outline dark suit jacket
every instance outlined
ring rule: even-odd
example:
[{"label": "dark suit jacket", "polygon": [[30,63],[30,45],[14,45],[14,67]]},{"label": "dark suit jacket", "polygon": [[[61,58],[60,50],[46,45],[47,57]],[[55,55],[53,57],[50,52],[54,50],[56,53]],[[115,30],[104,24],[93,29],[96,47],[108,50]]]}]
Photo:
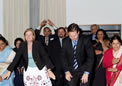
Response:
[{"label": "dark suit jacket", "polygon": [[59,75],[64,73],[63,70],[63,69],[60,56],[61,51],[61,47],[59,38],[58,38],[56,39],[55,39],[50,43],[49,48],[49,55],[54,66],[54,74],[55,72],[57,76],[58,75],[59,77]]},{"label": "dark suit jacket", "polygon": [[[39,69],[41,70],[46,64],[47,68],[53,68],[53,66],[49,58],[48,57],[48,56],[43,47],[41,43],[37,41],[34,41],[32,47],[32,53],[34,61]],[[27,42],[23,42],[20,46],[20,47],[13,61],[8,68],[8,70],[13,71],[15,66],[16,66],[16,64],[21,60],[19,59],[23,58],[23,64],[25,68],[25,70],[27,70],[28,64],[28,55]]]},{"label": "dark suit jacket", "polygon": [[[41,35],[40,34],[40,30],[37,30],[36,28],[35,32],[36,36],[36,40],[40,41],[44,47],[47,53],[48,53],[48,47],[45,42],[45,36]],[[55,30],[55,35],[50,35],[48,40],[48,44],[49,46],[50,42],[56,38],[57,38],[57,30]]]},{"label": "dark suit jacket", "polygon": [[[20,59],[15,68],[16,70],[18,66],[19,67],[21,68],[23,65],[22,66],[23,61],[22,57],[21,60]],[[17,53],[19,49],[15,47],[15,48],[12,49]]]},{"label": "dark suit jacket", "polygon": [[[42,42],[43,45],[46,46],[45,40],[45,36],[39,35],[38,39],[37,40]],[[54,35],[50,35],[48,41],[48,45],[53,39],[54,41],[55,36]]]},{"label": "dark suit jacket", "polygon": [[79,35],[77,46],[76,52],[76,56],[78,64],[78,69],[74,70],[73,67],[73,63],[74,65],[73,60],[74,62],[73,51],[72,42],[70,38],[69,37],[63,40],[63,45],[61,53],[61,56],[64,69],[64,72],[69,71],[70,71],[72,75],[73,74],[77,73],[82,74],[86,71],[89,72],[91,72],[93,63],[94,62],[94,58],[92,45],[88,37],[87,35],[87,37],[82,35]]},{"label": "dark suit jacket", "polygon": [[[37,30],[36,28],[35,32],[36,36],[36,40],[41,41],[43,45],[47,45],[45,43],[45,37],[46,36],[40,35],[40,30]],[[55,30],[55,34],[54,35],[50,35],[49,38],[49,44],[51,40],[52,41],[56,36],[57,38],[57,30]]]},{"label": "dark suit jacket", "polygon": [[92,44],[92,45],[96,44],[96,40],[92,40],[92,36],[94,35],[91,34],[89,35],[88,35],[90,40]]}]

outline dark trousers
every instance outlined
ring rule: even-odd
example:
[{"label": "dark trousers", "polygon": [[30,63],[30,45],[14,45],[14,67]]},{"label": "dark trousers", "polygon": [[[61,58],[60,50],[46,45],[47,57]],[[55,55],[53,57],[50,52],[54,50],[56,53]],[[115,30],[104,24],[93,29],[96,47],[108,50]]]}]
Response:
[{"label": "dark trousers", "polygon": [[14,83],[15,86],[24,86],[23,75],[24,74],[20,74],[16,68],[15,72],[15,76]]},{"label": "dark trousers", "polygon": [[70,80],[72,81],[68,81],[68,86],[90,86],[88,82],[86,84],[82,84],[80,78],[81,80],[81,76],[77,75],[73,75],[72,79]]},{"label": "dark trousers", "polygon": [[65,78],[64,74],[58,74],[60,75],[56,76],[56,80],[51,80],[53,85],[54,86],[67,86],[66,83],[67,85],[66,81],[67,82]]}]

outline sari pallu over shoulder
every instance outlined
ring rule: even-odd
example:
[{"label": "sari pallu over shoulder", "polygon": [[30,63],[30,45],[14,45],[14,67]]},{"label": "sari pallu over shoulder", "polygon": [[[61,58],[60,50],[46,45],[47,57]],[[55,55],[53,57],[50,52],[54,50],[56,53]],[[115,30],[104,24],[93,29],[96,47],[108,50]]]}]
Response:
[{"label": "sari pallu over shoulder", "polygon": [[110,86],[122,86],[122,78],[121,80],[122,76],[122,71],[121,73],[122,67],[122,45],[119,50],[115,53],[113,53],[113,57],[116,58],[120,58],[120,62],[117,64],[113,65],[113,68],[117,68],[117,72],[112,72],[111,75],[111,79],[109,84],[107,85]]},{"label": "sari pallu over shoulder", "polygon": [[2,75],[2,74],[7,68],[10,64],[15,56],[15,52],[8,46],[7,46],[4,51],[0,52],[0,75]]},{"label": "sari pallu over shoulder", "polygon": [[[115,86],[113,85],[117,86],[119,85],[115,85],[116,82],[120,75],[121,74],[122,74],[121,70],[118,68],[120,68],[121,65],[121,69],[122,69],[122,60],[122,56],[121,56],[119,64],[116,66],[117,70],[117,72],[114,72],[112,73],[110,82],[108,86]],[[118,82],[118,84],[119,84],[119,83]],[[121,84],[122,84],[122,83],[121,82]],[[121,64],[120,64],[120,63],[121,63]]]},{"label": "sari pallu over shoulder", "polygon": [[111,48],[107,50],[104,54],[103,60],[102,64],[106,71],[106,78],[107,86],[108,86],[109,81],[110,83],[111,77],[111,72],[108,71],[109,68],[112,68],[113,65],[112,62],[113,57],[112,52],[113,49]]},{"label": "sari pallu over shoulder", "polygon": [[[4,74],[8,71],[7,68],[11,63],[12,62],[14,57],[15,57],[15,52],[8,46],[1,52],[0,53],[0,76],[3,77],[3,73]],[[10,77],[8,78],[10,79],[4,80],[3,79],[1,83],[0,81],[0,86],[14,86],[13,79],[14,81],[14,75],[15,77],[14,72],[12,72]]]}]

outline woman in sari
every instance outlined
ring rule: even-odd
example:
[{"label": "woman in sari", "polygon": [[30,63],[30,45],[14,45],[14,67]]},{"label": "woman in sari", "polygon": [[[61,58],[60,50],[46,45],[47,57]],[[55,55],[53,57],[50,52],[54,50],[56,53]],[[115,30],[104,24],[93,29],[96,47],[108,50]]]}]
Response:
[{"label": "woman in sari", "polygon": [[94,66],[95,64],[94,68],[95,66],[94,70],[94,74],[93,85],[91,86],[106,86],[106,85],[105,70],[102,65],[103,57],[104,52],[109,48],[109,39],[106,33],[103,29],[99,29],[96,33],[96,42],[94,46],[95,54],[95,59]]},{"label": "woman in sari", "polygon": [[103,60],[103,66],[106,70],[106,74],[107,86],[122,86],[122,71],[121,73],[122,67],[122,53],[121,38],[118,36],[114,36],[111,38],[111,42],[112,48],[111,48],[105,52]]},{"label": "woman in sari", "polygon": [[0,86],[14,86],[13,79],[14,81],[14,72],[12,72],[10,78],[8,80],[4,80],[3,78],[3,74],[7,72],[7,68],[10,64],[15,56],[15,52],[8,46],[8,43],[4,37],[0,37]]}]

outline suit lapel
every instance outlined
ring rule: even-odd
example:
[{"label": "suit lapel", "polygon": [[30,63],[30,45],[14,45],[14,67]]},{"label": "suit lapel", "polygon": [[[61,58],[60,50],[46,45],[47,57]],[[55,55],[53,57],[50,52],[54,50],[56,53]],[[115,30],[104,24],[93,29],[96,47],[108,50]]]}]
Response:
[{"label": "suit lapel", "polygon": [[73,50],[72,41],[69,37],[69,41],[68,45],[69,43],[69,48],[68,48],[72,55],[73,57]]},{"label": "suit lapel", "polygon": [[80,48],[82,41],[80,38],[80,34],[78,40],[76,51],[77,55],[80,50]]},{"label": "suit lapel", "polygon": [[34,57],[37,58],[36,55],[37,57],[37,51],[35,43],[35,40],[32,45],[32,55],[34,60],[35,60]]},{"label": "suit lapel", "polygon": [[25,44],[25,58],[27,62],[28,60],[28,52],[27,41]]},{"label": "suit lapel", "polygon": [[60,40],[58,37],[57,43],[58,47],[59,45],[61,50],[61,45]]}]

